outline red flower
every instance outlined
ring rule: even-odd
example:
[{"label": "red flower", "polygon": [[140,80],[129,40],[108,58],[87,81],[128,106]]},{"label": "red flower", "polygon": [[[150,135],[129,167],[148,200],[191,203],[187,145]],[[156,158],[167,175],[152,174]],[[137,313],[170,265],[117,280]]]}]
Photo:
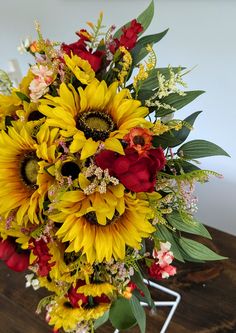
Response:
[{"label": "red flower", "polygon": [[9,259],[9,258],[15,251],[16,245],[8,239],[4,240],[1,240],[0,243],[0,259],[5,260]]},{"label": "red flower", "polygon": [[97,296],[93,298],[93,299],[96,304],[105,303],[109,303],[111,302],[107,295],[103,294],[100,295],[102,296]]},{"label": "red flower", "polygon": [[148,150],[145,154],[139,155],[137,151],[133,148],[129,148],[125,149],[125,155],[123,156],[118,154],[114,152],[105,150],[97,155],[96,160],[97,165],[103,169],[108,169],[110,174],[114,176],[119,179],[122,184],[128,189],[134,192],[153,192],[156,182],[156,176],[158,171],[162,170],[165,164],[165,157],[162,148],[158,148]]},{"label": "red flower", "polygon": [[128,28],[124,28],[122,29],[123,33],[120,38],[119,42],[119,46],[123,46],[127,49],[129,50],[133,48],[136,44],[137,38],[138,38],[138,34],[143,31],[143,28],[141,24],[136,21],[138,20],[135,19],[133,20],[132,20],[130,25]]},{"label": "red flower", "polygon": [[132,20],[129,27],[123,27],[122,29],[123,33],[118,40],[117,37],[114,41],[114,45],[113,43],[110,47],[110,50],[113,54],[120,46],[124,46],[127,50],[131,50],[136,44],[138,38],[138,34],[143,31],[143,28],[141,24],[136,21],[138,20],[134,19],[135,20]]},{"label": "red flower", "polygon": [[51,267],[55,265],[55,262],[49,263],[50,259],[51,261],[52,256],[49,252],[49,250],[47,244],[43,238],[42,238],[39,240],[33,239],[30,247],[32,250],[33,254],[37,257],[33,264],[38,264],[38,269],[37,273],[42,277],[47,276],[51,269]]},{"label": "red flower", "polygon": [[80,280],[78,281],[77,282],[76,287],[71,287],[68,292],[68,297],[72,306],[76,308],[76,307],[80,307],[83,305],[87,305],[88,303],[88,296],[86,296],[82,293],[77,293],[78,288],[84,285],[85,283],[84,281]]},{"label": "red flower", "polygon": [[16,242],[12,239],[6,239],[5,241],[1,240],[0,243],[0,259],[2,259],[9,268],[17,272],[21,272],[27,269],[29,265],[29,255],[27,251],[20,250],[20,252],[18,252]]},{"label": "red flower", "polygon": [[163,267],[162,267],[158,264],[159,263],[154,261],[150,267],[149,266],[149,271],[150,277],[152,277],[158,280],[163,280],[161,279],[167,278],[176,274],[176,267],[175,267],[171,265],[167,265]]},{"label": "red flower", "polygon": [[104,54],[104,52],[98,50],[94,52],[91,51],[93,50],[88,50],[87,47],[86,42],[89,41],[89,35],[86,30],[82,30],[76,34],[79,35],[80,39],[76,42],[69,44],[62,43],[62,50],[69,56],[71,56],[71,52],[75,55],[76,55],[83,59],[88,61],[95,72],[97,72],[101,67]]},{"label": "red flower", "polygon": [[28,253],[24,252],[20,253],[15,252],[6,260],[5,261],[6,265],[11,269],[17,272],[21,272],[27,270],[27,269],[29,265],[29,257]]}]

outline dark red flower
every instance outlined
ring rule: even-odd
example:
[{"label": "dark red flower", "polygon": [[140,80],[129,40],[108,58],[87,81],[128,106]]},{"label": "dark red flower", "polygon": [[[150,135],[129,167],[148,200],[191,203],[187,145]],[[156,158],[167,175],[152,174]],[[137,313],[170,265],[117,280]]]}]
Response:
[{"label": "dark red flower", "polygon": [[88,296],[86,296],[82,293],[77,293],[78,288],[84,285],[85,283],[84,281],[80,280],[79,280],[74,288],[73,286],[69,289],[68,293],[68,297],[72,306],[75,307],[80,307],[88,304]]},{"label": "dark red flower", "polygon": [[95,72],[97,72],[101,67],[104,54],[104,53],[105,52],[96,50],[95,52],[92,52],[92,50],[88,50],[86,42],[90,40],[89,39],[88,34],[86,30],[82,30],[76,34],[79,35],[80,39],[74,43],[68,44],[63,43],[61,47],[64,52],[65,53],[69,56],[71,56],[71,52],[75,55],[76,55],[83,59],[88,61]]},{"label": "dark red flower", "polygon": [[102,296],[97,296],[93,298],[93,299],[96,304],[105,303],[109,303],[111,302],[107,295],[103,294],[100,295]]},{"label": "dark red flower", "polygon": [[29,254],[26,252],[19,253],[15,252],[6,260],[5,261],[6,265],[11,269],[17,272],[21,272],[27,270],[27,269],[29,265]]},{"label": "dark red flower", "polygon": [[43,238],[39,239],[41,240],[32,239],[32,241],[30,245],[30,248],[35,256],[37,257],[33,263],[38,265],[38,269],[37,273],[42,277],[47,276],[51,269],[51,267],[55,265],[55,262],[48,262],[51,260],[52,256],[49,252],[49,250],[47,244]]},{"label": "dark red flower", "polygon": [[138,20],[135,19],[133,20],[132,20],[130,25],[128,28],[124,28],[122,29],[123,33],[120,38],[119,42],[119,46],[123,46],[127,49],[129,50],[133,48],[136,44],[137,38],[138,38],[138,34],[143,31],[143,28],[141,24],[136,21]]},{"label": "dark red flower", "polygon": [[3,240],[1,238],[0,245],[0,259],[5,260],[7,260],[15,251],[16,246],[14,242],[10,241],[9,239]]},{"label": "dark red flower", "polygon": [[28,251],[21,250],[18,250],[17,245],[14,239],[12,238],[8,238],[8,239],[0,241],[0,259],[2,259],[9,268],[17,272],[19,272],[23,271],[27,269],[29,265],[29,256]]},{"label": "dark red flower", "polygon": [[103,169],[108,169],[110,174],[114,176],[119,179],[122,184],[128,189],[134,192],[150,192],[154,191],[156,180],[157,172],[163,169],[166,161],[162,148],[159,147],[155,149],[151,149],[140,155],[138,153],[135,149],[131,148],[125,149],[125,155],[123,156],[116,153],[112,151],[105,150],[99,153],[96,157],[96,161],[97,165]]},{"label": "dark red flower", "polygon": [[129,27],[124,27],[122,28],[122,32],[123,32],[119,39],[114,39],[114,43],[110,45],[110,50],[113,54],[120,46],[124,46],[127,50],[131,50],[136,44],[138,38],[138,34],[143,31],[143,28],[141,24],[136,21],[138,20],[135,19],[133,20],[132,20]]}]

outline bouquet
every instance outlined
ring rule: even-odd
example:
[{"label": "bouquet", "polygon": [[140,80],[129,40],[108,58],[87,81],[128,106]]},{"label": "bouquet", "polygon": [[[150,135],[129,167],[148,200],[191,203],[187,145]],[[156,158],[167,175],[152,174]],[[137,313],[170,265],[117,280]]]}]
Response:
[{"label": "bouquet", "polygon": [[220,176],[212,171],[200,169],[195,159],[215,155],[228,155],[221,147],[205,140],[194,140],[185,142],[200,111],[194,113],[182,120],[179,110],[199,96],[204,91],[187,91],[184,77],[188,72],[182,67],[159,68],[153,46],[163,38],[167,31],[151,35],[142,36],[153,18],[154,6],[152,1],[147,9],[137,18],[117,30],[113,25],[107,31],[102,24],[102,13],[96,24],[88,22],[89,28],[78,31],[76,41],[70,44],[53,42],[44,38],[37,23],[38,39],[34,41],[26,40],[20,47],[34,56],[34,62],[18,87],[14,88],[9,83],[5,93],[0,95],[0,237],[0,257],[8,267],[18,272],[29,269],[26,285],[36,289],[44,287],[50,292],[39,304],[37,311],[45,310],[47,323],[52,326],[54,332],[90,333],[109,319],[116,329],[126,329],[136,324],[145,332],[145,312],[140,304],[141,300],[154,307],[150,292],[142,278],[165,279],[176,274],[176,268],[172,261],[194,261],[219,260],[224,258],[187,235],[193,234],[211,238],[206,228],[194,218],[196,199],[194,195],[194,183],[207,181],[210,175]]}]

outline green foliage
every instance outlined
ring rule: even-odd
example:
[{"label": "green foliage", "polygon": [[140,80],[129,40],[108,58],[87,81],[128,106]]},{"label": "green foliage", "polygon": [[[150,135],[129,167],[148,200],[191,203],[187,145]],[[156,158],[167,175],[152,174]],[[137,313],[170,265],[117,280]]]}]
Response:
[{"label": "green foliage", "polygon": [[[204,93],[204,91],[198,90],[194,91],[186,91],[184,96],[180,95],[177,93],[173,93],[168,96],[161,99],[161,103],[164,103],[169,105],[176,110],[178,110],[182,108],[190,103],[199,96]],[[160,108],[160,109],[156,111],[156,117],[162,117],[167,115],[171,113],[173,113],[173,111],[168,109],[162,108]]]},{"label": "green foliage", "polygon": [[192,114],[183,120],[183,127],[179,130],[170,130],[170,131],[158,136],[154,136],[153,143],[154,146],[159,146],[160,144],[162,148],[165,149],[168,147],[174,147],[179,145],[185,141],[186,140],[197,117],[202,111],[197,111]]},{"label": "green foliage", "polygon": [[132,310],[130,301],[122,297],[116,300],[116,301],[112,303],[112,305],[110,309],[109,318],[112,324],[116,329],[120,330],[124,330],[129,328],[137,324],[137,319],[136,319]]},{"label": "green foliage", "polygon": [[138,271],[135,271],[133,277],[132,275],[132,280],[137,286],[144,294],[145,298],[145,300],[151,308],[154,308],[155,306],[153,301],[149,290],[147,286],[143,281],[143,278],[141,273],[138,269]]},{"label": "green foliage", "polygon": [[197,260],[211,261],[226,259],[228,258],[219,255],[204,245],[198,242],[191,239],[188,239],[182,236],[179,240],[179,244],[185,253],[190,256],[190,258],[196,259]]},{"label": "green foliage", "polygon": [[173,252],[175,259],[180,260],[178,261],[184,262],[184,259],[179,249],[179,245],[177,241],[176,240],[176,235],[169,231],[167,227],[164,225],[159,225],[157,226],[157,230],[155,233],[155,237],[165,242],[168,241],[171,243],[171,251]]},{"label": "green foliage", "polygon": [[138,64],[141,60],[147,56],[148,52],[145,47],[149,44],[153,45],[154,44],[158,42],[165,36],[168,31],[168,29],[167,29],[163,31],[163,32],[151,35],[148,35],[139,39],[137,43],[131,52],[132,58],[132,65],[134,66]]},{"label": "green foliage", "polygon": [[168,214],[166,218],[167,220],[173,228],[177,229],[177,230],[192,234],[198,235],[211,239],[211,237],[207,229],[200,223],[196,220],[187,216],[187,214],[184,215],[179,213],[178,211],[174,211],[170,214]]},{"label": "green foliage", "polygon": [[96,320],[95,320],[94,324],[94,328],[95,330],[101,326],[108,321],[109,317],[109,311],[106,311],[103,315]]},{"label": "green foliage", "polygon": [[193,140],[184,144],[179,148],[177,152],[178,156],[182,157],[186,159],[194,159],[211,156],[221,155],[225,156],[229,156],[229,154],[222,149],[222,148],[215,144],[211,142],[204,140]]},{"label": "green foliage", "polygon": [[133,295],[132,296],[130,300],[131,309],[136,319],[140,329],[141,333],[145,333],[146,329],[146,314],[143,308],[140,304],[139,300]]}]

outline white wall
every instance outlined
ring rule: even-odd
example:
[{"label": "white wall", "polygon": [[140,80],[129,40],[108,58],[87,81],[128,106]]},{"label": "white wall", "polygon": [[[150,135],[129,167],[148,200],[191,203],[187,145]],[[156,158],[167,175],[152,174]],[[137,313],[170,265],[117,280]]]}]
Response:
[{"label": "white wall", "polygon": [[[154,33],[170,27],[169,34],[155,47],[158,54],[159,66],[173,65],[182,65],[190,68],[197,65],[196,69],[188,75],[187,80],[190,89],[202,89],[208,91],[191,105],[179,111],[179,119],[194,111],[200,110],[204,111],[196,123],[195,129],[191,135],[191,139],[198,138],[209,140],[223,147],[231,155],[231,159],[224,157],[215,157],[202,159],[201,168],[214,170],[225,175],[223,180],[213,179],[207,184],[198,186],[199,204],[198,216],[205,223],[228,232],[236,234],[236,143],[236,108],[235,104],[236,52],[236,0],[155,0],[156,9],[154,21],[147,32]],[[34,20],[37,19],[41,24],[44,35],[53,40],[69,42],[75,41],[74,31],[84,27],[87,20],[95,21],[100,11],[104,10],[104,23],[108,26],[114,23],[118,26],[137,16],[150,2],[146,0],[51,0],[0,0],[0,43],[1,47],[0,68],[7,69],[7,61],[12,58],[17,58],[24,73],[27,68],[27,63],[31,61],[31,57],[18,55],[16,48],[21,39],[29,35],[35,38],[34,27]]]}]

